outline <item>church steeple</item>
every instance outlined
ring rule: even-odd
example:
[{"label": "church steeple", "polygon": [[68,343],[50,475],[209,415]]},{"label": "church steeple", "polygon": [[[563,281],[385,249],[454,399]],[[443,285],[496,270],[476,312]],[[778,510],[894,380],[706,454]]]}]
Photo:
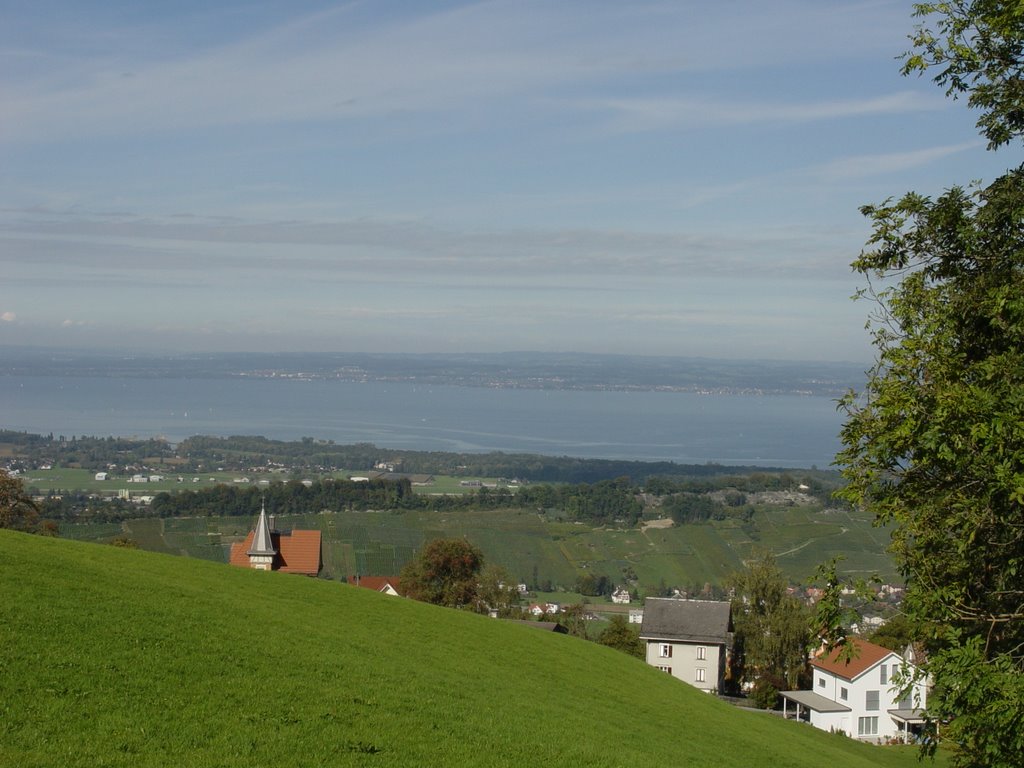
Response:
[{"label": "church steeple", "polygon": [[271,528],[266,514],[265,501],[261,506],[261,510],[253,536],[252,543],[247,553],[249,557],[251,567],[260,570],[271,570],[273,561],[276,554],[271,535]]}]

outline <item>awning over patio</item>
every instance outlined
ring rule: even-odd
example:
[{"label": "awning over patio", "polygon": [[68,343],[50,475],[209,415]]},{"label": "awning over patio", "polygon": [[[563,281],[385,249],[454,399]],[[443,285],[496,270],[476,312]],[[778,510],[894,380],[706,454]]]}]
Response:
[{"label": "awning over patio", "polygon": [[911,709],[896,709],[887,711],[890,716],[896,721],[909,724],[919,724],[925,722],[924,711],[918,708]]},{"label": "awning over patio", "polygon": [[785,691],[780,694],[783,698],[796,704],[818,712],[828,713],[835,712],[847,712],[852,711],[850,707],[834,701],[809,690],[794,690],[792,691]]}]

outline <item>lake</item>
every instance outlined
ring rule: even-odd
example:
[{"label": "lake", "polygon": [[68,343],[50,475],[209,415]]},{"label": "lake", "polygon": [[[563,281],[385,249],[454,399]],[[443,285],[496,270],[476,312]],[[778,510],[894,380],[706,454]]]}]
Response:
[{"label": "lake", "polygon": [[162,436],[173,442],[194,435],[256,435],[292,441],[304,436],[344,443],[368,442],[387,448],[467,452],[497,451],[700,464],[711,462],[783,467],[829,467],[838,448],[841,419],[831,398],[813,396],[516,389],[261,378],[130,378],[0,375],[0,428],[44,434],[107,436]]}]

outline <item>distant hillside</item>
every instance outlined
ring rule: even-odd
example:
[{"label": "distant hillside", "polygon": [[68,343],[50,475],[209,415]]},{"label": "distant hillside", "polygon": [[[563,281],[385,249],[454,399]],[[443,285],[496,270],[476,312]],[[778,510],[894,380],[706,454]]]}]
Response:
[{"label": "distant hillside", "polygon": [[400,766],[720,766],[838,768],[917,765],[914,751],[863,745],[764,714],[736,710],[617,652],[575,639],[323,581],[250,571],[194,560],[0,531],[0,645],[0,765],[9,766]]}]

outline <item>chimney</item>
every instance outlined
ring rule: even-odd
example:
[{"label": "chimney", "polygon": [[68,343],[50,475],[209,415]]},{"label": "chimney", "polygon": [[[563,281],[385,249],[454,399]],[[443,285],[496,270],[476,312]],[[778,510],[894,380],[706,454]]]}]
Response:
[{"label": "chimney", "polygon": [[270,532],[276,532],[276,519],[274,515],[270,515],[268,520]]}]

